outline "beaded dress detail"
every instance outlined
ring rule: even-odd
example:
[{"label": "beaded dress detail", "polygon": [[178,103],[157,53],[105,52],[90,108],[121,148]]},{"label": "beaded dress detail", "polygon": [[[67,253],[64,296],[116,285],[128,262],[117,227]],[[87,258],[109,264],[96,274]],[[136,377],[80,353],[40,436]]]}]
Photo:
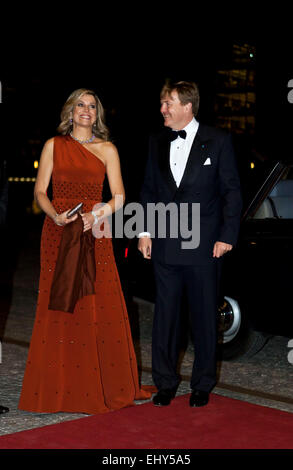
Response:
[{"label": "beaded dress detail", "polygon": [[[128,317],[110,238],[95,238],[94,247],[96,267],[95,294],[85,296],[78,300],[72,313],[48,309],[51,286],[62,236],[63,227],[58,226],[47,216],[43,226],[41,242],[41,267],[36,315],[25,372],[19,406],[22,410],[38,412],[74,412],[90,414],[102,413],[133,405],[135,400],[148,399],[152,394],[139,386],[136,360]],[[83,212],[90,212],[94,205],[102,201],[102,193],[105,174],[105,167],[102,161],[82,145],[75,141],[69,136],[57,136],[54,140],[54,161],[52,177],[53,195],[52,204],[59,214],[83,201]]]}]

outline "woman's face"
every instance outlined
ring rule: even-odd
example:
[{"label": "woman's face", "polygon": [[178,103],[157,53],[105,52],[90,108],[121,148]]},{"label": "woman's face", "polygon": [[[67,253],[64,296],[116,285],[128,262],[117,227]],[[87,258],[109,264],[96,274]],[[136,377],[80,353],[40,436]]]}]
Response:
[{"label": "woman's face", "polygon": [[72,119],[74,124],[84,127],[92,127],[95,122],[97,118],[97,114],[96,101],[93,95],[86,94],[81,96],[74,106],[73,111]]}]

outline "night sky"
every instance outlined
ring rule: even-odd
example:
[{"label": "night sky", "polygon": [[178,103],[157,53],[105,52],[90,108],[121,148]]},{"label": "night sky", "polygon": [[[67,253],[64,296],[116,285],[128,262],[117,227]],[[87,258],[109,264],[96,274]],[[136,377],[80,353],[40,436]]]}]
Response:
[{"label": "night sky", "polygon": [[[91,61],[75,59],[65,52],[54,53],[44,61],[27,53],[24,61],[11,62],[0,70],[0,78],[2,85],[2,102],[0,109],[2,124],[2,147],[1,156],[7,159],[9,176],[36,176],[32,164],[38,158],[45,140],[56,134],[61,109],[66,99],[74,89],[82,87],[95,89],[106,110],[107,123],[110,128],[111,136],[119,151],[126,190],[130,199],[135,198],[141,182],[146,158],[148,137],[151,132],[160,128],[162,121],[159,111],[159,92],[166,79],[196,81],[199,85],[201,100],[198,120],[212,125],[214,121],[215,75],[216,70],[228,64],[231,59],[231,44],[240,40],[233,38],[201,42],[197,41],[196,46],[180,48],[162,45],[162,38],[159,46],[155,41],[142,44],[131,40],[110,46],[105,50],[97,51]],[[267,158],[279,158],[279,154],[292,159],[291,132],[293,121],[293,104],[289,104],[287,98],[288,92],[287,83],[293,76],[290,41],[264,38],[258,41],[244,38],[248,43],[256,45],[257,97],[257,123],[255,137],[246,141],[247,155],[249,161],[251,146]],[[238,155],[243,161],[246,157]]]}]

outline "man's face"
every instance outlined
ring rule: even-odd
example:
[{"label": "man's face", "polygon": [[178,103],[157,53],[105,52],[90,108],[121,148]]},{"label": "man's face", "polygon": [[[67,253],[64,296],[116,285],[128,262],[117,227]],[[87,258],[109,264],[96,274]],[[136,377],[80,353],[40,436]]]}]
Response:
[{"label": "man's face", "polygon": [[184,105],[180,102],[177,91],[173,90],[170,94],[165,95],[161,100],[161,106],[160,111],[163,116],[164,120],[164,125],[171,128],[175,130],[179,130],[185,127],[192,118],[191,107],[191,103]]}]

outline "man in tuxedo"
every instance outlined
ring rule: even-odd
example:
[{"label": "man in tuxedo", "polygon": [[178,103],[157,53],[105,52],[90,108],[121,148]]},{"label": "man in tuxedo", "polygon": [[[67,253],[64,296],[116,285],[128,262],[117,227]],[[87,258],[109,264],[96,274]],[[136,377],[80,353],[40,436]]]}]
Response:
[{"label": "man in tuxedo", "polygon": [[[231,138],[225,131],[202,124],[196,120],[199,104],[199,92],[196,84],[192,82],[178,82],[174,84],[166,84],[161,91],[161,111],[164,121],[164,130],[150,137],[148,160],[141,195],[141,201],[146,215],[148,205],[161,202],[167,205],[172,202],[180,209],[183,203],[189,208],[181,216],[187,217],[188,226],[199,225],[191,228],[193,232],[198,230],[200,237],[199,245],[184,243],[186,237],[180,233],[174,238],[171,219],[166,217],[166,235],[163,239],[158,235],[158,231],[145,222],[145,231],[139,234],[138,248],[146,259],[152,258],[156,284],[156,297],[152,344],[152,366],[153,380],[159,392],[153,397],[153,403],[158,406],[167,406],[175,396],[180,380],[177,371],[177,367],[180,345],[180,310],[183,291],[187,293],[190,315],[190,323],[195,355],[191,379],[191,394],[189,403],[191,407],[203,406],[208,403],[210,393],[216,383],[217,309],[217,295],[220,258],[236,244],[239,228],[242,204],[241,200],[240,185]],[[195,204],[200,204],[200,224],[192,209]]]}]

